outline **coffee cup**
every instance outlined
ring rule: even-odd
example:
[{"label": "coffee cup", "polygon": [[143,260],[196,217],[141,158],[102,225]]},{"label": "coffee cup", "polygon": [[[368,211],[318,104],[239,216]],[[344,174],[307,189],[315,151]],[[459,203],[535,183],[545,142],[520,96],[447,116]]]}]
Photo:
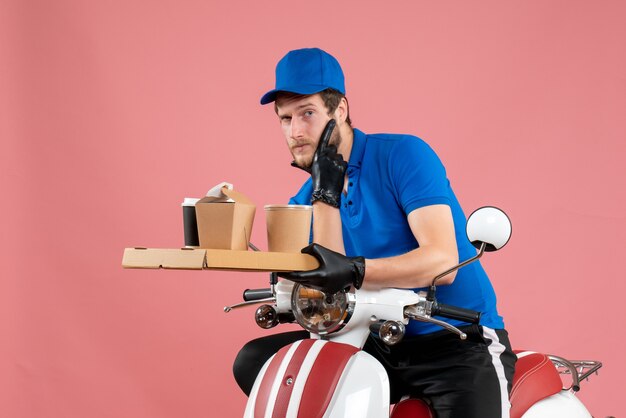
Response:
[{"label": "coffee cup", "polygon": [[269,252],[278,252],[299,253],[301,249],[309,245],[310,240],[312,216],[312,206],[304,205],[268,205],[264,206],[266,218],[268,247]]},{"label": "coffee cup", "polygon": [[195,248],[199,247],[199,242],[197,222],[195,207],[196,202],[200,200],[196,198],[185,198],[181,205],[183,209],[184,242],[186,248]]}]

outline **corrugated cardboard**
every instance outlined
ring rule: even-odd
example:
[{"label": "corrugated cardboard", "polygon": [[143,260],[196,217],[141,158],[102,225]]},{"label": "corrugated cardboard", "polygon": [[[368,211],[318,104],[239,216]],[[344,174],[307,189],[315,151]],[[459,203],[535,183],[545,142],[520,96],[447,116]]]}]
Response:
[{"label": "corrugated cardboard", "polygon": [[221,189],[223,196],[219,197],[206,196],[196,203],[196,214],[198,227],[199,243],[201,248],[214,249],[246,250],[250,239],[256,207],[253,202],[241,193],[225,187]]},{"label": "corrugated cardboard", "polygon": [[195,269],[197,270],[204,269],[206,264],[206,250],[194,249],[152,249],[136,247],[137,248],[126,248],[123,255],[122,266],[125,268],[147,268],[186,269]]},{"label": "corrugated cardboard", "polygon": [[213,249],[153,249],[136,247],[125,249],[122,262],[122,266],[126,268],[140,268],[193,269],[197,270],[204,269],[271,272],[312,270],[320,266],[315,258],[307,254],[298,254],[292,253],[244,251]]}]

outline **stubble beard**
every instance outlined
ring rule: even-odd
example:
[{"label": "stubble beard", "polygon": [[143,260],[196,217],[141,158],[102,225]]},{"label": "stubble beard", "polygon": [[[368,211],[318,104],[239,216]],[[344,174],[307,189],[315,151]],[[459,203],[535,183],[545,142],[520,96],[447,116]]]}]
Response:
[{"label": "stubble beard", "polygon": [[[329,141],[329,145],[335,145],[338,150],[340,146],[342,142],[341,135],[337,127],[333,132]],[[301,167],[310,170],[312,163],[315,151],[304,161],[298,159],[292,154],[294,161]]]}]

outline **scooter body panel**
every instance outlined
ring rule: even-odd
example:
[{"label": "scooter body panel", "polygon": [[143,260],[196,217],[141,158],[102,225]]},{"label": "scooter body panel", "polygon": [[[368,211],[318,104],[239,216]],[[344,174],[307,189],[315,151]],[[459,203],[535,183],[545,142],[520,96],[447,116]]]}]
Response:
[{"label": "scooter body panel", "polygon": [[285,347],[266,362],[254,383],[243,418],[271,418],[275,417],[300,418],[379,418],[389,416],[389,382],[386,372],[381,364],[370,355],[349,345],[318,340],[302,340]]},{"label": "scooter body panel", "polygon": [[529,408],[522,418],[541,418],[556,417],[579,418],[592,418],[592,416],[578,398],[570,391],[564,390],[560,392],[539,401]]},{"label": "scooter body panel", "polygon": [[390,397],[389,382],[387,374],[384,368],[374,357],[363,351],[358,351],[346,366],[324,418],[389,418]]}]

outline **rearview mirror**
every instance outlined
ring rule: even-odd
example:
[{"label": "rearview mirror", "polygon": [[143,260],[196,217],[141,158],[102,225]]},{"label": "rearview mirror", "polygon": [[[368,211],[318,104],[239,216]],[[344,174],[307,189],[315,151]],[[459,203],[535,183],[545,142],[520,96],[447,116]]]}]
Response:
[{"label": "rearview mirror", "polygon": [[487,206],[478,209],[469,216],[466,226],[466,233],[469,240],[476,248],[480,248],[482,243],[486,243],[485,251],[495,251],[500,249],[506,245],[511,237],[512,229],[511,223],[507,215],[501,210],[495,207]]}]

